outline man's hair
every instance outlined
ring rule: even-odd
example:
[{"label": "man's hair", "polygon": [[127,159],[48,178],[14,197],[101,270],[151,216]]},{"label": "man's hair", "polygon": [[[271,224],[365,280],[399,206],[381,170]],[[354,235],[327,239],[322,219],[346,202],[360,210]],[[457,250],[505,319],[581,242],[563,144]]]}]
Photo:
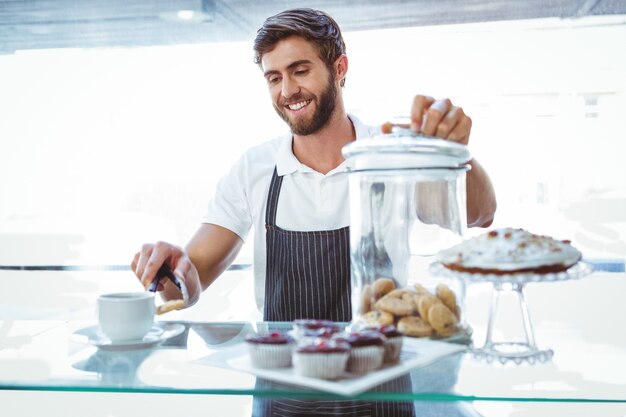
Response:
[{"label": "man's hair", "polygon": [[[324,12],[307,8],[302,8],[284,11],[266,19],[262,27],[257,31],[257,35],[254,41],[254,62],[260,66],[263,54],[267,53],[273,50],[278,42],[291,36],[299,36],[315,44],[319,52],[320,57],[332,72],[333,65],[337,58],[346,53],[346,47],[339,27],[334,19]],[[342,87],[345,79],[341,83]]]}]

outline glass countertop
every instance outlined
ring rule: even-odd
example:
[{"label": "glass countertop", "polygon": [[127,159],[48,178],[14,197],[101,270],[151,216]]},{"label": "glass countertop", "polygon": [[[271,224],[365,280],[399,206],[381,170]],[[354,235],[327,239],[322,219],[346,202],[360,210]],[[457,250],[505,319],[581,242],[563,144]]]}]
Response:
[{"label": "glass countertop", "polygon": [[[548,345],[554,352],[553,358],[545,362],[515,364],[479,359],[471,351],[484,340],[485,324],[484,310],[488,309],[489,291],[469,289],[466,301],[467,319],[473,330],[473,342],[462,345],[463,351],[446,356],[351,397],[360,400],[418,401],[521,401],[600,403],[626,403],[626,334],[623,330],[623,319],[626,315],[626,304],[619,302],[619,294],[626,294],[626,273],[595,273],[582,279],[562,282],[534,283],[528,286],[527,294],[533,315],[538,345]],[[207,364],[206,357],[239,349],[247,334],[254,331],[289,330],[292,323],[229,321],[217,322],[181,319],[181,314],[159,316],[159,326],[180,329],[180,333],[155,345],[111,350],[97,347],[87,337],[96,326],[95,320],[85,319],[0,319],[0,390],[43,391],[165,393],[294,398],[339,399],[346,397],[339,394],[255,377],[250,373]]]}]

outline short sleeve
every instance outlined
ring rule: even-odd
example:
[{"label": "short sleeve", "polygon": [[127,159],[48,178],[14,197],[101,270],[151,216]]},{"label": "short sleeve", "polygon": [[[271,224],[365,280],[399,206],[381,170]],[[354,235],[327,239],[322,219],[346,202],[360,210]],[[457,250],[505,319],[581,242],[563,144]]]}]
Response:
[{"label": "short sleeve", "polygon": [[246,194],[247,188],[245,159],[242,157],[232,166],[228,173],[221,178],[217,185],[215,193],[208,205],[207,211],[202,218],[203,223],[215,224],[228,229],[236,233],[244,242],[252,226],[252,217]]}]

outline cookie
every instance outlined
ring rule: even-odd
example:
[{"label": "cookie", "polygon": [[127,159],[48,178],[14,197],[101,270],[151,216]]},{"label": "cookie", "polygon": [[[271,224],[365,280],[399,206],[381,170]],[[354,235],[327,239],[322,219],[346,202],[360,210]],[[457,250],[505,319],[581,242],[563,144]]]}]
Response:
[{"label": "cookie", "polygon": [[460,321],[461,319],[461,309],[459,305],[457,303],[455,311],[453,312],[458,320]]},{"label": "cookie", "polygon": [[413,310],[411,314],[412,315],[418,315],[419,313],[418,307],[418,303],[420,296],[419,294],[414,291],[408,290],[402,294],[401,299],[410,303],[411,303]]},{"label": "cookie", "polygon": [[415,291],[419,294],[430,294],[430,292],[422,285],[418,283],[415,283],[414,286]]},{"label": "cookie", "polygon": [[386,295],[375,303],[374,307],[379,310],[385,311],[392,314],[396,316],[406,316],[412,314],[413,310],[413,304],[400,298],[394,296]]},{"label": "cookie", "polygon": [[397,329],[402,333],[408,336],[417,337],[430,337],[433,333],[433,328],[429,325],[423,320],[419,317],[413,316],[408,316],[400,319],[397,324]]},{"label": "cookie", "polygon": [[433,305],[438,303],[441,304],[442,302],[436,297],[429,293],[427,294],[421,294],[418,299],[417,304],[419,316],[428,323],[429,323],[428,313],[430,309]]},{"label": "cookie", "polygon": [[155,314],[160,315],[168,312],[173,310],[180,309],[185,307],[185,303],[183,299],[179,299],[175,300],[170,300],[160,305],[156,308]]},{"label": "cookie", "polygon": [[360,313],[363,314],[370,312],[372,309],[372,293],[370,285],[365,285],[362,292],[361,299],[360,309]]},{"label": "cookie", "polygon": [[407,289],[395,289],[384,295],[388,297],[402,298],[407,294],[413,293],[411,290]]},{"label": "cookie", "polygon": [[379,278],[372,283],[371,288],[373,300],[377,300],[379,299],[396,288],[395,282],[389,278]]},{"label": "cookie", "polygon": [[455,293],[445,284],[438,284],[436,288],[436,295],[443,303],[447,307],[453,312],[457,312],[457,305]]},{"label": "cookie", "polygon": [[458,328],[458,321],[454,313],[442,303],[435,303],[428,311],[428,322],[437,334],[443,337],[449,336],[457,332]]},{"label": "cookie", "polygon": [[377,310],[373,310],[361,316],[361,321],[367,324],[374,325],[390,325],[394,323],[394,318],[392,314],[384,311]]}]

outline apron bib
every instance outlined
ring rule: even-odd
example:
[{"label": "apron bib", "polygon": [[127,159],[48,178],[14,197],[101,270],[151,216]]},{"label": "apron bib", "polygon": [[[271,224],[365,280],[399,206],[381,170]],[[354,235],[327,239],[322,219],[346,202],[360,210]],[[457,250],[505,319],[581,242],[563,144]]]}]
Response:
[{"label": "apron bib", "polygon": [[321,319],[342,322],[351,321],[350,274],[350,255],[349,226],[334,230],[305,232],[284,230],[276,226],[276,215],[279,195],[283,177],[278,176],[275,168],[271,181],[266,212],[266,244],[267,258],[264,309],[264,321],[292,321],[296,319]]},{"label": "apron bib", "polygon": [[[264,306],[264,321],[292,321],[298,319],[316,319],[348,323],[351,319],[351,304],[349,227],[326,231],[287,231],[276,226],[276,214],[283,177],[279,176],[275,167],[270,185],[266,214],[266,245],[267,257]],[[399,416],[415,416],[412,402],[395,402],[338,400],[298,400],[264,399],[255,397],[253,403],[253,416]],[[374,391],[411,391],[410,375],[406,375],[375,388]],[[272,389],[275,383],[257,378],[256,388],[262,390]]]}]

